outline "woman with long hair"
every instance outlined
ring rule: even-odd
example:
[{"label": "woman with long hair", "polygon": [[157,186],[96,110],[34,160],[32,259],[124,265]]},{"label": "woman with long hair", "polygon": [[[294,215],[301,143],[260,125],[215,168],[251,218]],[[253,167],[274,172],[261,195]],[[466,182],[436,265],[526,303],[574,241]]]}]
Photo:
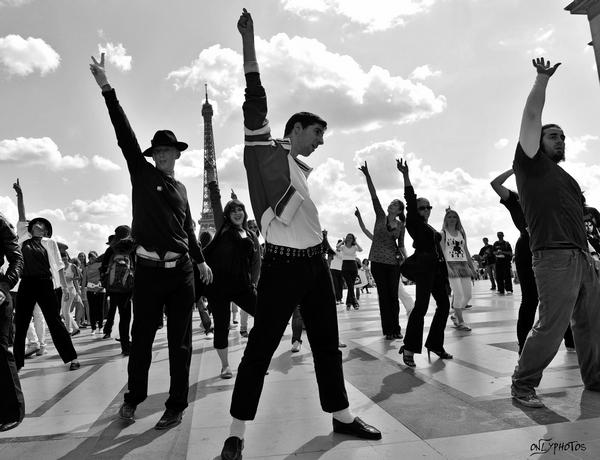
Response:
[{"label": "woman with long hair", "polygon": [[436,309],[425,344],[429,354],[431,351],[442,359],[453,359],[451,355],[444,350],[444,332],[449,312],[449,299],[447,293],[448,278],[446,265],[442,250],[440,246],[441,236],[428,222],[432,208],[429,201],[423,197],[417,198],[410,180],[408,164],[402,160],[397,160],[397,168],[403,175],[407,208],[406,228],[413,241],[415,251],[411,268],[413,280],[416,286],[416,295],[414,308],[410,314],[403,345],[398,352],[403,355],[403,362],[410,367],[415,367],[414,354],[421,353],[423,338],[424,321],[431,295],[436,300]]},{"label": "woman with long hair", "polygon": [[358,244],[355,235],[351,233],[348,233],[343,241],[337,244],[336,250],[340,255],[342,259],[342,276],[347,286],[346,307],[349,311],[353,306],[357,311],[360,307],[355,295],[354,288],[355,281],[358,274],[358,267],[356,263],[356,253],[362,251],[362,249]]},{"label": "woman with long hair", "polygon": [[[83,313],[81,322],[80,326],[87,327],[90,322],[90,317],[89,304],[87,299],[86,286],[81,282],[81,301],[83,305]],[[79,252],[77,256],[79,263],[79,267],[81,275],[81,281],[82,281],[84,271],[87,265],[87,260],[85,252]]]},{"label": "woman with long hair", "polygon": [[79,334],[80,330],[74,318],[74,312],[71,311],[75,300],[79,292],[79,283],[77,279],[78,275],[76,267],[71,263],[69,255],[66,249],[60,253],[64,266],[64,272],[68,296],[63,295],[61,306],[61,314],[67,330],[71,336]]},{"label": "woman with long hair", "polygon": [[254,317],[256,306],[256,288],[260,271],[260,250],[258,240],[254,232],[250,231],[247,224],[248,217],[244,204],[235,198],[231,200],[222,208],[220,192],[214,173],[209,173],[208,184],[217,233],[204,251],[205,258],[210,264],[213,274],[213,283],[205,287],[208,301],[208,308],[212,312],[214,325],[214,339],[213,343],[221,361],[221,378],[228,379],[233,377],[228,360],[228,339],[231,311],[229,303],[233,302]]},{"label": "woman with long hair", "polygon": [[404,203],[398,199],[391,200],[385,213],[377,195],[366,161],[365,164],[359,168],[365,176],[376,216],[375,226],[372,235],[366,228],[357,207],[355,214],[359,220],[359,224],[367,236],[371,235],[372,243],[369,256],[371,264],[371,272],[375,281],[378,296],[382,330],[386,340],[402,339],[401,329],[399,323],[399,305],[398,296],[400,281],[400,266],[406,258],[406,251],[404,247],[405,222]]},{"label": "woman with long hair", "polygon": [[470,327],[465,324],[463,316],[463,311],[468,304],[472,296],[472,279],[477,276],[467,245],[467,238],[458,213],[448,207],[444,217],[442,231],[442,241],[441,241],[447,268],[449,285],[452,291],[452,306],[454,310],[454,314],[451,318],[456,328],[461,331],[471,331]]}]

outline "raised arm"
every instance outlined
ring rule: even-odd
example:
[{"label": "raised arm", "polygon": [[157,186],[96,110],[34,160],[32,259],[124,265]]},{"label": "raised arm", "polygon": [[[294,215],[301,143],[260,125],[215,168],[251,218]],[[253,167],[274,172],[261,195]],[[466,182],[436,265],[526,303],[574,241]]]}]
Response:
[{"label": "raised arm", "polygon": [[490,183],[491,186],[501,199],[505,201],[509,198],[510,194],[510,190],[502,184],[514,173],[512,168],[502,173],[492,180]]},{"label": "raised arm", "polygon": [[214,170],[212,168],[208,168],[206,172],[207,176],[207,180],[209,189],[209,195],[215,223],[216,229],[220,229],[223,224],[224,220],[223,207],[222,207],[220,191]]},{"label": "raised arm", "polygon": [[92,56],[92,62],[90,65],[90,70],[96,82],[102,91],[116,135],[118,143],[127,162],[130,172],[132,172],[142,164],[146,162],[136,137],[122,108],[117,98],[114,90],[109,83],[106,74],[104,62],[105,55],[103,52],[99,62]]},{"label": "raised arm", "polygon": [[363,220],[360,212],[358,208],[356,207],[355,213],[354,213],[358,220],[359,225],[364,234],[371,240],[373,240],[373,235],[366,227]]},{"label": "raised arm", "polygon": [[18,214],[18,219],[21,223],[26,221],[26,216],[24,202],[23,194],[18,177],[17,180],[13,185],[15,191],[17,196]]},{"label": "raised arm", "polygon": [[358,168],[365,176],[367,182],[367,186],[372,200],[375,213],[378,216],[385,215],[384,211],[379,200],[371,177],[368,168],[366,160],[363,165]]},{"label": "raised arm", "polygon": [[527,99],[523,113],[520,130],[519,141],[524,152],[529,158],[533,158],[539,149],[541,129],[542,123],[541,119],[545,101],[547,85],[550,78],[561,63],[556,63],[553,67],[549,61],[545,62],[544,58],[535,58],[532,62],[537,74],[533,87]]}]

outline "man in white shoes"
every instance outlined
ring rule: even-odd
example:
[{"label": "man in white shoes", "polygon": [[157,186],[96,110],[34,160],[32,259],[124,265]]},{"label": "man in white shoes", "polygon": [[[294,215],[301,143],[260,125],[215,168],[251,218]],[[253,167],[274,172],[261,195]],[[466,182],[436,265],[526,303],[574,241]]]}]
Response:
[{"label": "man in white shoes", "polygon": [[246,420],[254,420],[268,366],[295,308],[299,305],[313,355],[321,405],[324,411],[333,413],[333,431],[368,439],[382,439],[379,431],[351,414],[344,384],[341,353],[339,349],[336,303],[331,276],[324,256],[323,237],[317,209],[310,197],[307,181],[311,168],[298,159],[298,155],[309,156],[322,142],[327,123],[316,115],[306,112],[297,113],[287,122],[284,134],[285,140],[272,139],[267,118],[267,106],[265,90],[262,86],[255,52],[253,21],[249,13],[244,9],[237,26],[242,38],[246,84],[245,101],[243,106],[245,134],[244,164],[246,168],[252,207],[266,242],[258,293],[255,321],[237,375],[230,411],[233,418],[229,436],[225,442],[221,455],[222,460],[238,460],[242,458]]}]

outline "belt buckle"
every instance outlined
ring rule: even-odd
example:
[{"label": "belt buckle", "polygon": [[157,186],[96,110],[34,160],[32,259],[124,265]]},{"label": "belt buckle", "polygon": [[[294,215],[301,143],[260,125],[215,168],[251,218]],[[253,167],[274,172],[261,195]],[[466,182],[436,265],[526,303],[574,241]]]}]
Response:
[{"label": "belt buckle", "polygon": [[177,261],[178,260],[173,260],[175,261],[165,261],[164,264],[164,268],[172,268],[176,267]]}]

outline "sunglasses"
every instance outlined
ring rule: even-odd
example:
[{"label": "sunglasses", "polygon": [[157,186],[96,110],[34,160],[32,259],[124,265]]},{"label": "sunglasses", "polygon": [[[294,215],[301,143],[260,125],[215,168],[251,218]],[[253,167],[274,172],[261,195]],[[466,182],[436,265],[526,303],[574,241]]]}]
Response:
[{"label": "sunglasses", "polygon": [[417,211],[432,210],[432,206],[419,206],[417,209],[419,210]]}]

